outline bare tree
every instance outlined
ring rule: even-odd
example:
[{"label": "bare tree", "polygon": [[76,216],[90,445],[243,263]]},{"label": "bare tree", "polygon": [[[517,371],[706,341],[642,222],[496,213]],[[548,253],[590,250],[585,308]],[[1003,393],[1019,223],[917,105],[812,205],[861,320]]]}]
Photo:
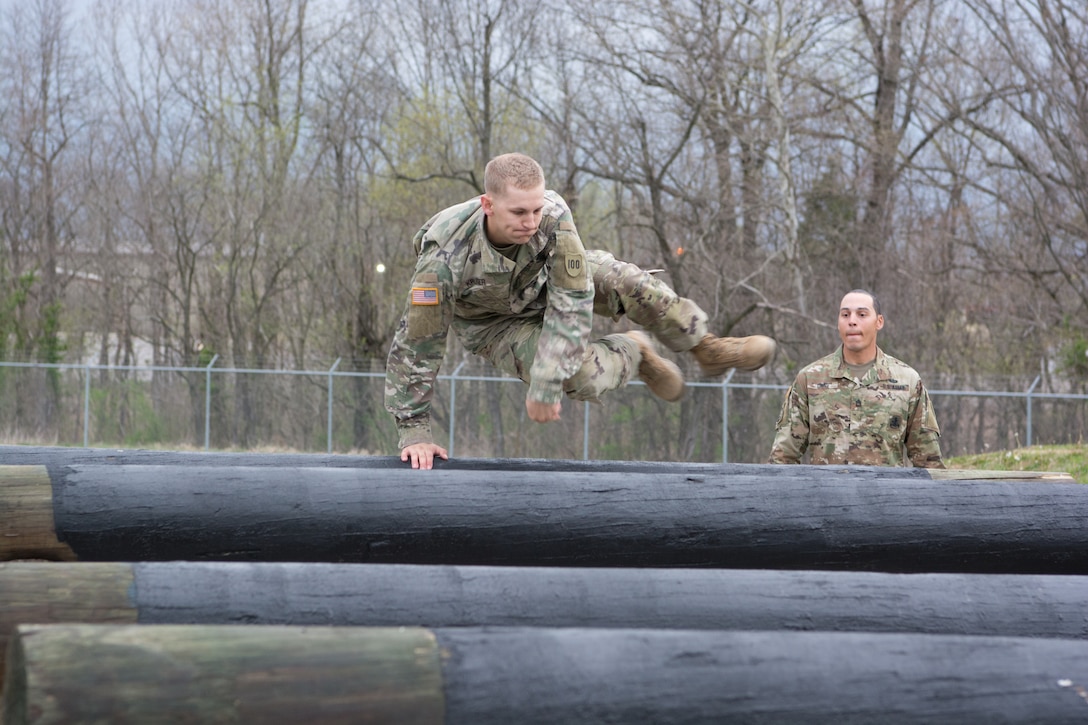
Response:
[{"label": "bare tree", "polygon": [[1020,312],[1038,309],[1025,323],[1041,354],[1056,358],[1057,366],[1076,376],[1088,372],[1088,323],[1088,256],[1088,161],[1083,150],[1088,147],[1088,49],[1083,40],[1088,34],[1088,16],[1082,3],[1063,0],[969,0],[967,4],[979,23],[984,41],[978,55],[961,59],[972,69],[988,98],[994,99],[987,113],[963,114],[963,122],[975,143],[984,151],[987,168],[996,173],[975,185],[998,203],[1003,211],[1003,243],[984,243],[975,248],[996,274],[1013,275],[1029,282],[1033,297],[1021,301]]},{"label": "bare tree", "polygon": [[[216,196],[215,186],[202,184],[191,163],[199,134],[199,114],[174,93],[168,72],[176,25],[165,7],[123,0],[99,3],[94,16],[103,125],[115,157],[116,173],[111,173],[102,192],[116,195],[121,217],[116,232],[128,255],[124,268],[129,286],[139,292],[133,327],[150,345],[153,364],[198,366],[208,330],[201,329],[199,300],[204,296],[199,264],[220,234],[207,215]],[[203,440],[205,423],[203,412],[205,375],[184,373],[190,405],[192,442]],[[155,406],[163,405],[172,376],[155,373],[152,384]],[[107,264],[117,274],[123,268]]]},{"label": "bare tree", "polygon": [[[694,238],[671,222],[678,217],[677,207],[704,206],[702,195],[691,193],[702,179],[689,173],[700,168],[692,150],[700,133],[700,124],[709,93],[692,70],[701,66],[682,43],[687,37],[681,28],[700,27],[687,9],[634,0],[605,7],[571,4],[570,9],[587,31],[587,36],[572,43],[585,72],[595,83],[582,87],[587,95],[575,109],[574,133],[580,148],[580,167],[591,176],[612,183],[625,192],[618,200],[627,209],[615,218],[620,225],[617,253],[650,266],[664,266],[681,295],[690,290],[683,254],[694,251]],[[721,168],[711,166],[713,173],[721,174]]]},{"label": "bare tree", "polygon": [[777,209],[780,248],[790,270],[797,308],[802,317],[808,316],[808,300],[803,272],[804,264],[799,234],[798,180],[794,170],[794,156],[797,152],[794,146],[792,127],[802,121],[799,112],[787,106],[783,86],[787,83],[797,91],[809,85],[809,78],[801,72],[800,56],[814,46],[826,29],[822,28],[818,15],[821,8],[804,2],[800,7],[782,0],[775,0],[765,12],[751,5],[745,10],[755,17],[756,40],[760,53],[766,116],[772,130],[769,139],[775,170],[777,192],[774,205]]},{"label": "bare tree", "polygon": [[623,185],[638,209],[646,209],[643,219],[632,227],[652,231],[657,251],[653,263],[665,266],[679,292],[711,291],[709,306],[717,328],[727,332],[758,309],[781,308],[778,276],[767,265],[779,248],[792,266],[795,305],[806,308],[797,230],[800,221],[796,206],[799,188],[792,166],[799,155],[794,134],[812,110],[809,70],[802,61],[828,30],[817,5],[787,2],[729,3],[716,2],[662,3],[644,0],[621,4],[608,13],[579,6],[575,9],[593,37],[581,43],[585,63],[596,79],[596,102],[583,112],[584,166],[593,174]]},{"label": "bare tree", "polygon": [[[281,324],[277,301],[289,280],[287,272],[309,240],[293,223],[304,218],[300,197],[292,193],[291,164],[297,151],[302,123],[303,85],[310,52],[306,44],[306,0],[257,1],[243,5],[217,0],[197,2],[199,12],[181,8],[175,9],[173,41],[168,48],[171,86],[198,116],[203,127],[190,152],[204,184],[212,194],[203,226],[222,230],[207,268],[209,287],[200,304],[206,346],[210,343],[236,365],[246,366],[272,363]],[[245,445],[252,437],[257,382],[244,375],[237,377],[232,441]]]},{"label": "bare tree", "polygon": [[[904,148],[909,132],[917,123],[919,96],[930,50],[939,0],[849,0],[861,32],[863,44],[857,48],[865,65],[870,85],[851,105],[867,128],[858,130],[854,140],[862,146],[866,186],[857,239],[860,249],[853,285],[877,288],[887,276],[882,260],[893,233],[893,192],[903,172],[918,148]],[[916,144],[926,144],[932,137],[932,129],[922,129]]]},{"label": "bare tree", "polygon": [[[61,332],[64,292],[71,271],[61,269],[76,241],[70,221],[81,202],[72,147],[85,125],[80,108],[86,93],[80,62],[74,47],[73,31],[67,3],[57,0],[37,0],[10,6],[3,20],[2,63],[6,70],[0,82],[7,109],[0,125],[0,158],[5,176],[2,218],[7,278],[16,285],[14,295],[8,298],[17,356],[54,364],[62,359],[63,345]],[[57,371],[48,372],[49,385],[36,393],[41,425],[49,426],[56,412],[60,392]]]},{"label": "bare tree", "polygon": [[[408,241],[421,220],[413,213],[404,221],[397,217],[405,211],[374,192],[384,168],[379,141],[402,90],[387,70],[396,47],[386,41],[379,7],[360,7],[326,31],[327,40],[316,65],[307,109],[315,130],[314,180],[319,190],[328,190],[329,194],[315,194],[315,208],[310,211],[315,225],[327,231],[303,259],[311,292],[298,301],[312,307],[310,312],[295,319],[311,318],[317,328],[309,343],[336,351],[344,366],[367,371],[383,362],[400,308],[392,283],[386,283],[393,270],[406,266],[413,252]],[[384,387],[364,378],[352,379],[352,448],[359,450],[381,450],[381,428],[392,430],[380,402]]]},{"label": "bare tree", "polygon": [[390,26],[402,37],[426,37],[428,42],[404,44],[398,51],[397,72],[405,86],[405,107],[400,111],[405,119],[420,125],[413,131],[421,147],[412,150],[417,158],[420,153],[431,162],[431,169],[423,173],[412,168],[408,158],[386,154],[398,176],[407,180],[451,179],[466,183],[469,191],[483,192],[482,169],[491,157],[515,144],[520,147],[532,139],[519,97],[503,90],[517,87],[528,72],[527,67],[544,12],[540,5],[512,0],[487,0],[478,3],[465,0],[418,0],[410,6],[398,6],[398,12],[390,14]]}]

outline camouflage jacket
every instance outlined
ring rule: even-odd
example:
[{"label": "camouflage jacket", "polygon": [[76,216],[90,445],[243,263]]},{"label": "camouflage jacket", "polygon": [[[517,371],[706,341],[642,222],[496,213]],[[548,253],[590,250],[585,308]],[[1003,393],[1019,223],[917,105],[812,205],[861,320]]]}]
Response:
[{"label": "camouflage jacket", "polygon": [[770,463],[798,463],[808,449],[812,464],[849,464],[883,466],[904,466],[904,448],[910,462],[916,467],[944,468],[939,443],[940,434],[928,392],[914,369],[878,349],[875,364],[862,379],[854,378],[844,362],[841,348],[801,370],[787,394],[782,408],[770,457]]},{"label": "camouflage jacket", "polygon": [[510,324],[527,321],[542,327],[529,375],[529,398],[544,403],[558,402],[563,396],[562,383],[580,367],[592,324],[594,290],[582,243],[565,200],[553,191],[547,191],[540,228],[528,243],[516,246],[512,260],[493,249],[484,232],[485,217],[478,197],[438,213],[423,226],[413,239],[418,258],[403,316],[396,329],[388,357],[385,396],[387,410],[395,417],[401,447],[431,441],[430,410],[434,383],[445,353],[448,332],[451,327],[468,350],[482,355],[497,332]]}]

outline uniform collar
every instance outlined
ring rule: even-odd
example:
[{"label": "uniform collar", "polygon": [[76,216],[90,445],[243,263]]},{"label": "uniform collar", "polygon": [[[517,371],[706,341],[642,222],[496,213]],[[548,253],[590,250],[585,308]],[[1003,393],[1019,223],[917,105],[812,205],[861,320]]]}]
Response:
[{"label": "uniform collar", "polygon": [[[486,216],[483,212],[482,205],[474,212],[480,216],[474,233],[473,247],[482,250],[484,254],[488,254],[497,259],[501,259],[513,266],[514,262],[495,249],[487,238],[485,227]],[[529,248],[532,252],[531,257],[537,257],[548,245],[550,234],[547,230],[554,229],[554,220],[545,215],[537,232],[528,242],[520,246]]]},{"label": "uniform collar", "polygon": [[[862,384],[868,384],[887,377],[886,373],[887,369],[885,362],[886,357],[882,349],[878,345],[877,353],[873,366],[859,382]],[[833,377],[853,380],[848,365],[845,361],[843,351],[843,347],[840,343],[840,345],[834,354],[834,372]]]}]

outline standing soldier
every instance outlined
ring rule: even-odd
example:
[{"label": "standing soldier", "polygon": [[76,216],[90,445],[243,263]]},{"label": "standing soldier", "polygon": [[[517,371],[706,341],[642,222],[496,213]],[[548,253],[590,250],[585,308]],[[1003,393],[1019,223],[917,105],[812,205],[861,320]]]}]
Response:
[{"label": "standing soldier", "polygon": [[812,464],[850,464],[884,466],[904,466],[904,449],[911,464],[917,467],[944,468],[939,442],[940,433],[928,392],[915,369],[883,352],[877,345],[877,333],[885,325],[877,299],[865,290],[854,290],[845,295],[840,304],[837,328],[843,344],[837,351],[811,364],[800,371],[786,396],[779,419],[770,458],[770,463],[800,463],[807,449]]},{"label": "standing soldier", "polygon": [[674,402],[683,395],[684,381],[678,365],[657,353],[649,336],[638,330],[590,340],[593,312],[615,318],[625,314],[674,352],[691,351],[706,376],[719,376],[729,369],[755,370],[770,361],[776,345],[769,337],[721,338],[708,333],[706,312],[649,273],[604,251],[584,249],[566,202],[545,186],[543,171],[535,160],[522,154],[507,154],[491,159],[484,172],[485,194],[437,213],[413,238],[418,258],[404,314],[396,330],[387,361],[386,408],[395,418],[402,458],[416,468],[431,469],[435,456],[445,459],[449,453],[432,441],[429,412],[435,379],[444,356],[447,334],[451,327],[469,351],[485,357],[500,370],[527,382],[526,410],[531,420],[541,423],[559,420],[562,396],[578,400],[596,400],[602,393],[625,385],[635,373],[658,397]]}]

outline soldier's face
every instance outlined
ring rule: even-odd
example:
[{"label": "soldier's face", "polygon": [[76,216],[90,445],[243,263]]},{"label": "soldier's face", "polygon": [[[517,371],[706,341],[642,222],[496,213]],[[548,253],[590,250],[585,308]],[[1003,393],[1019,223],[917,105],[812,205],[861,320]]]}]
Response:
[{"label": "soldier's face", "polygon": [[872,299],[869,295],[858,293],[849,293],[841,300],[838,321],[838,329],[844,350],[844,357],[848,363],[857,364],[866,363],[876,358],[877,340],[877,332],[884,326],[884,317],[874,312]]},{"label": "soldier's face", "polygon": [[533,236],[539,227],[545,202],[545,188],[543,184],[529,189],[520,189],[509,184],[501,194],[484,194],[480,199],[485,216],[485,231],[489,241],[494,245],[505,246],[512,244],[526,244]]}]

